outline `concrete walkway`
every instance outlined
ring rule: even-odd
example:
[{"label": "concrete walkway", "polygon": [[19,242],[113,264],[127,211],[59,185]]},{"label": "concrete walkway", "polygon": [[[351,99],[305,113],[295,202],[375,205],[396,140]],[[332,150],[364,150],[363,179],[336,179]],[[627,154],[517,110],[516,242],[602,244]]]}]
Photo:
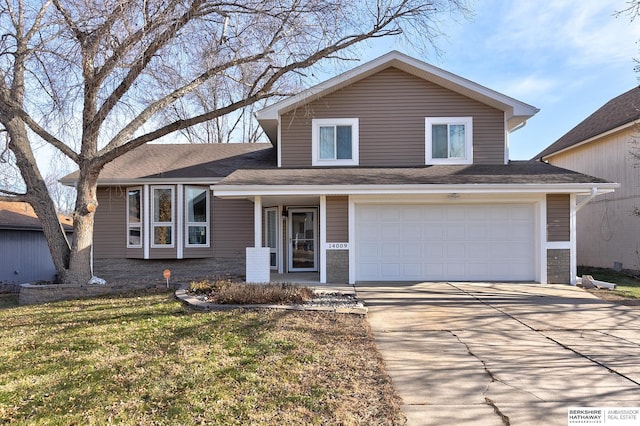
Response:
[{"label": "concrete walkway", "polygon": [[640,407],[640,308],[615,304],[601,300],[579,288],[561,285],[515,284],[422,283],[413,285],[358,285],[355,291],[369,309],[368,316],[377,344],[396,389],[403,400],[403,409],[410,425],[457,425],[466,424],[489,425],[567,425],[568,407]]}]

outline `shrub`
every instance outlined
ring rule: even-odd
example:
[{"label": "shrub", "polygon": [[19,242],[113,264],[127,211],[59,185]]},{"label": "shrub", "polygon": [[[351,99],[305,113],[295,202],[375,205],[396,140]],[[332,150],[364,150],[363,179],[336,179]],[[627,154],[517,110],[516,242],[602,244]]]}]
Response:
[{"label": "shrub", "polygon": [[255,284],[239,283],[226,280],[203,280],[190,283],[190,290],[198,294],[206,294],[213,303],[226,304],[276,304],[289,303],[298,304],[303,303],[313,298],[313,289],[293,284],[281,283]]}]

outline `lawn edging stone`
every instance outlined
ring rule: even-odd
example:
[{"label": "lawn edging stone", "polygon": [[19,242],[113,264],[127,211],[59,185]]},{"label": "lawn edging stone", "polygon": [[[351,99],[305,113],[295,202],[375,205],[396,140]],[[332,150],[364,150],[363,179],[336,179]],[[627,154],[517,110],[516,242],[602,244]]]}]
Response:
[{"label": "lawn edging stone", "polygon": [[367,315],[368,308],[364,306],[332,306],[331,304],[323,305],[287,304],[221,304],[204,301],[190,293],[186,287],[178,289],[175,293],[175,297],[187,305],[198,310],[211,311],[224,311],[236,309],[271,309],[301,311],[314,311],[331,312],[343,314]]}]

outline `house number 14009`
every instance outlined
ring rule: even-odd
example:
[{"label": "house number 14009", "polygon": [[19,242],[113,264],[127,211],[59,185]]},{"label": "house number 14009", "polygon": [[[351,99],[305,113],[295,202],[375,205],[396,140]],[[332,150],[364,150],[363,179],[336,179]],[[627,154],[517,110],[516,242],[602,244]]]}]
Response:
[{"label": "house number 14009", "polygon": [[348,250],[349,248],[349,243],[345,242],[340,242],[342,243],[327,243],[327,249],[334,249]]}]

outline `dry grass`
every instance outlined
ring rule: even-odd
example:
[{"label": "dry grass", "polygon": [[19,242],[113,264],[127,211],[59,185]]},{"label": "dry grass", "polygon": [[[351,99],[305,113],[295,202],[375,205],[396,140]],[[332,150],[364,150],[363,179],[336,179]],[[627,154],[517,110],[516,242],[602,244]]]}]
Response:
[{"label": "dry grass", "polygon": [[0,411],[0,423],[39,425],[99,425],[113,423],[132,425],[194,424],[299,424],[390,425],[404,423],[396,395],[376,349],[366,320],[359,316],[315,312],[263,311],[193,312],[167,294],[146,295],[61,302],[37,306],[6,306],[0,310]]},{"label": "dry grass", "polygon": [[250,284],[226,280],[204,280],[192,282],[189,287],[192,292],[206,295],[211,302],[223,304],[300,304],[313,299],[313,290],[307,287],[292,284],[282,283]]}]

